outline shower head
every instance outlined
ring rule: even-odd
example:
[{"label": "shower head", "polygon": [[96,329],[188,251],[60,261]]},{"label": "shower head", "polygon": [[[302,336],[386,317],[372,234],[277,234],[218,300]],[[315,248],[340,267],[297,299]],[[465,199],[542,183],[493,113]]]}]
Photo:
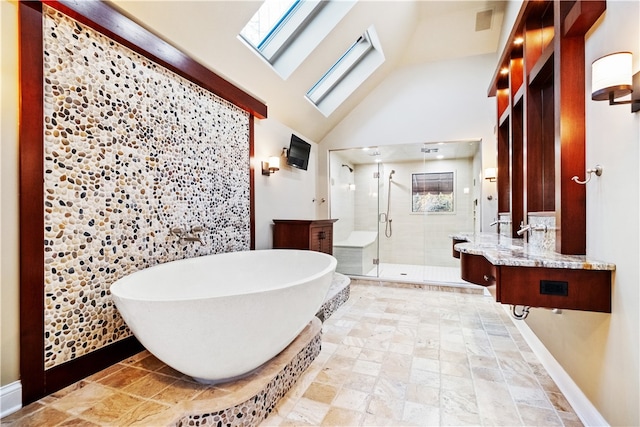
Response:
[{"label": "shower head", "polygon": [[353,173],[353,167],[352,169],[349,165],[343,164],[342,163],[342,167],[347,167],[349,169],[350,173]]},{"label": "shower head", "polygon": [[390,174],[389,175],[389,180],[393,179],[392,178],[392,176],[395,172],[395,170],[391,170]]}]

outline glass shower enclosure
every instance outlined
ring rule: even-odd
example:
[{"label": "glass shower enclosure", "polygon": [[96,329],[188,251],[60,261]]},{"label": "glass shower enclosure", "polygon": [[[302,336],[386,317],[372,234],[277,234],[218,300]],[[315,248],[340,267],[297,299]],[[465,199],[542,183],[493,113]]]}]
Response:
[{"label": "glass shower enclosure", "polygon": [[393,145],[330,151],[330,217],[340,219],[334,225],[333,252],[338,261],[337,271],[355,277],[359,276],[406,282],[444,284],[463,284],[459,271],[459,260],[452,257],[450,235],[462,231],[471,232],[476,229],[479,212],[477,208],[481,190],[481,142],[477,140]]}]

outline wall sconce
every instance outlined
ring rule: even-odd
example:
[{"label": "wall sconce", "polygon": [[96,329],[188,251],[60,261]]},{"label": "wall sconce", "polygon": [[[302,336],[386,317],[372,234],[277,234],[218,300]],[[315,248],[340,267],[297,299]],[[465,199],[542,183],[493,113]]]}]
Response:
[{"label": "wall sconce", "polygon": [[486,168],[485,171],[484,176],[485,174],[485,179],[490,181],[491,182],[496,182],[497,176],[496,178],[497,170],[496,168]]},{"label": "wall sconce", "polygon": [[[609,105],[631,104],[631,111],[634,112],[640,111],[640,71],[632,76],[632,54],[629,52],[618,52],[596,59],[592,64],[592,100],[599,101],[609,101]],[[633,93],[636,95],[631,100],[621,101],[616,101],[616,99]]]},{"label": "wall sconce", "polygon": [[262,170],[262,174],[268,176],[270,176],[272,172],[273,173],[279,170],[280,166],[280,157],[275,156],[269,157],[268,161],[263,161],[261,162]]}]

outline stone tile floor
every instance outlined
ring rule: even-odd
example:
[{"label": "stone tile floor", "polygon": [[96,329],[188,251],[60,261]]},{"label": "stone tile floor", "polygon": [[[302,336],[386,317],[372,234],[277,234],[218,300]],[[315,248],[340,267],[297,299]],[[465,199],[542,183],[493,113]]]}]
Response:
[{"label": "stone tile floor", "polygon": [[[323,325],[323,347],[321,353],[261,426],[320,425],[334,426],[519,425],[582,425],[565,398],[522,338],[504,310],[489,297],[478,294],[357,284],[351,286],[351,298]],[[144,352],[136,356],[30,405],[2,420],[2,425],[25,426],[99,425],[116,426],[138,423],[144,425],[145,416],[151,415],[185,399],[195,399],[212,388],[194,383]]]},{"label": "stone tile floor", "polygon": [[325,322],[323,329],[323,349],[313,364],[279,404],[272,415],[263,422],[262,426],[316,425],[337,426],[357,426],[497,425],[514,426],[519,425],[570,426],[582,424],[567,401],[526,343],[502,307],[489,296],[478,294],[352,284],[350,299]]}]

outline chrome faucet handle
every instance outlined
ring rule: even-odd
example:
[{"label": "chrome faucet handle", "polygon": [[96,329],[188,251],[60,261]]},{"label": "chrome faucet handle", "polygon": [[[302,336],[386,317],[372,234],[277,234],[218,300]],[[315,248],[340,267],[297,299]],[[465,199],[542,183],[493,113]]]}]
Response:
[{"label": "chrome faucet handle", "polygon": [[195,226],[191,228],[191,233],[199,233],[204,231],[204,228],[201,226]]},{"label": "chrome faucet handle", "polygon": [[170,229],[171,234],[173,234],[179,237],[184,233],[184,231],[183,229],[179,227],[175,227],[175,228]]}]

